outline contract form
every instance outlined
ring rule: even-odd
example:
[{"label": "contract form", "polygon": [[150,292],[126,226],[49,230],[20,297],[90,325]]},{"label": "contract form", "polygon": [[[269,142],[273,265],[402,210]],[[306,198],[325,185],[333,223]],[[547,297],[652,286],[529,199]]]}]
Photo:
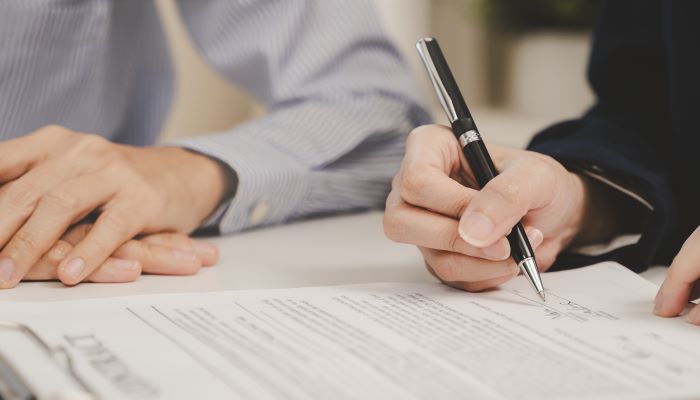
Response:
[{"label": "contract form", "polygon": [[[700,398],[700,329],[685,322],[683,318],[663,319],[650,313],[657,287],[616,263],[605,263],[580,269],[544,274],[547,301],[543,304],[521,275],[491,292],[466,293],[438,284],[381,283],[346,286],[158,295],[43,303],[0,302],[0,319],[25,324],[51,347],[62,347],[71,356],[76,373],[100,398],[109,399],[348,399],[664,399]],[[57,390],[34,371],[46,362],[28,352],[14,351],[27,347],[20,335],[0,329],[0,352],[36,390]]]}]

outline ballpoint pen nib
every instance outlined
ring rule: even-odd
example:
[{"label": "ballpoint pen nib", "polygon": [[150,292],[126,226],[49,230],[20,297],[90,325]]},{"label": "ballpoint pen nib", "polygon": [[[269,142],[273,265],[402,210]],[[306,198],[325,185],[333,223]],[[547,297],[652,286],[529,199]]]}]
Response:
[{"label": "ballpoint pen nib", "polygon": [[527,279],[532,285],[534,289],[538,294],[543,301],[545,301],[544,288],[539,274],[537,265],[535,259],[532,257],[523,260],[519,263],[519,267]]}]

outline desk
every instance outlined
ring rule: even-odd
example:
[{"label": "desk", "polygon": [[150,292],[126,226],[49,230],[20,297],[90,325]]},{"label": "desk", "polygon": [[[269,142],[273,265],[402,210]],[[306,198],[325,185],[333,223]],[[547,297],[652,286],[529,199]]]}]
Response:
[{"label": "desk", "polygon": [[[137,282],[122,284],[96,284],[86,283],[73,287],[66,287],[57,282],[32,282],[22,283],[15,289],[0,291],[0,300],[27,301],[40,301],[122,296],[141,294],[275,288],[330,285],[390,281],[397,282],[435,282],[434,278],[426,271],[420,254],[413,246],[397,244],[385,238],[382,228],[382,212],[366,213],[306,221],[277,227],[210,239],[219,246],[221,256],[218,265],[202,269],[197,275],[188,277],[156,276],[150,275],[141,277]],[[666,269],[655,268],[644,274],[652,281],[660,284]]]}]

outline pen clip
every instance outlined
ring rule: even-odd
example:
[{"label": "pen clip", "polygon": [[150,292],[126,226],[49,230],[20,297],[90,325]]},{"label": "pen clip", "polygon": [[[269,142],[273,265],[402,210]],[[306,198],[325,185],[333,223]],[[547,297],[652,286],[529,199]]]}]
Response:
[{"label": "pen clip", "polygon": [[470,112],[440,47],[436,39],[428,37],[419,40],[416,45],[419,55],[426,69],[437,96],[447,115],[449,122],[454,126],[457,121],[464,121],[460,129],[476,129]]},{"label": "pen clip", "polygon": [[438,72],[437,68],[429,51],[428,46],[428,42],[432,42],[436,40],[432,38],[422,38],[416,44],[416,48],[436,93],[439,101],[446,113],[450,124],[459,118],[454,104]]}]

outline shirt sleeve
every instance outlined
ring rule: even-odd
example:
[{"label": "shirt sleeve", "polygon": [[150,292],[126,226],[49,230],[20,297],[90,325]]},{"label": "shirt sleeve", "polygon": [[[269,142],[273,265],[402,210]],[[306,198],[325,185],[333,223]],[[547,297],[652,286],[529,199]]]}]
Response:
[{"label": "shirt sleeve", "polygon": [[416,84],[401,56],[382,30],[369,0],[183,1],[178,2],[186,25],[202,55],[218,72],[248,92],[266,107],[267,113],[261,117],[227,131],[186,139],[176,144],[218,159],[232,168],[237,179],[235,196],[214,213],[207,225],[216,225],[223,234],[257,226],[275,224],[309,215],[382,206],[403,154],[405,135],[415,126],[429,121]]},{"label": "shirt sleeve", "polygon": [[605,3],[601,18],[595,31],[588,77],[598,99],[594,107],[581,118],[552,126],[535,137],[528,148],[551,156],[569,168],[599,178],[613,190],[621,190],[629,196],[629,207],[637,207],[639,217],[639,240],[593,257],[571,251],[563,253],[555,264],[555,268],[583,265],[605,260],[615,260],[637,271],[645,270],[649,265],[669,263],[674,251],[667,239],[675,229],[678,219],[668,160],[673,154],[664,146],[663,131],[670,123],[666,70],[661,22],[655,2],[616,1]]}]

